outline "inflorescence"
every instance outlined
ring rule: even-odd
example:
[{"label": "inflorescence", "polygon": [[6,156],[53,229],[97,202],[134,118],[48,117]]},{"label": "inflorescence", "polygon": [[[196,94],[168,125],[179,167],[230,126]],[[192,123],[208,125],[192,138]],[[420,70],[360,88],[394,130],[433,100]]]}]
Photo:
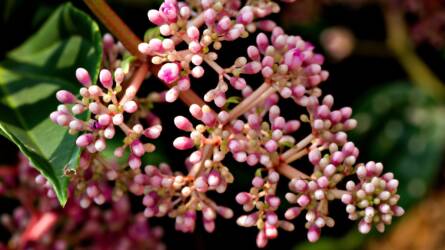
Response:
[{"label": "inflorescence", "polygon": [[[280,10],[279,4],[269,0],[250,1],[244,6],[240,0],[191,0],[185,1],[165,0],[158,10],[148,11],[148,19],[159,28],[162,38],[154,38],[139,45],[138,50],[159,70],[153,73],[170,88],[165,94],[154,93],[145,98],[138,97],[137,93],[148,72],[148,64],[136,65],[127,73],[122,70],[119,59],[123,49],[119,43],[115,44],[109,35],[105,35],[104,42],[108,68],[100,71],[99,84],[94,84],[87,71],[81,68],[76,71],[76,77],[83,86],[77,96],[65,90],[57,91],[57,99],[62,103],[50,118],[59,125],[68,127],[73,134],[82,132],[76,142],[92,160],[85,159],[80,172],[102,163],[94,158],[106,149],[107,141],[116,137],[118,128],[124,133],[123,144],[113,150],[115,156],[125,158],[130,170],[123,167],[102,172],[102,177],[121,181],[115,193],[123,195],[126,186],[135,194],[143,196],[144,214],[147,218],[167,215],[176,219],[176,230],[193,233],[198,212],[202,213],[204,227],[209,233],[215,229],[215,217],[231,218],[234,214],[231,209],[217,204],[208,197],[207,192],[223,193],[236,178],[225,164],[230,159],[257,169],[251,189],[238,194],[235,199],[247,213],[238,217],[237,222],[241,227],[257,227],[259,231],[257,238],[257,247],[265,247],[268,241],[277,237],[279,228],[289,231],[295,230],[292,220],[305,213],[308,241],[313,242],[319,240],[322,227],[334,227],[335,221],[329,215],[328,202],[338,199],[345,203],[350,220],[359,220],[359,232],[368,234],[373,224],[381,233],[391,222],[393,216],[401,216],[404,210],[397,205],[399,198],[397,191],[398,182],[391,173],[382,174],[383,164],[373,162],[357,163],[359,151],[346,134],[357,126],[350,107],[335,109],[332,95],[323,96],[319,86],[330,76],[322,67],[324,57],[314,51],[314,46],[298,36],[289,35],[267,16]],[[184,114],[174,117],[174,125],[185,134],[172,141],[177,150],[189,150],[190,154],[185,163],[189,173],[174,172],[167,164],[149,165],[141,170],[143,155],[155,151],[155,146],[149,141],[160,137],[162,129],[159,119],[146,108],[146,102],[173,102],[192,89],[192,80],[214,73],[218,80],[202,98],[183,99],[189,106],[190,115]],[[217,62],[225,44],[255,36],[254,43],[236,58],[231,66],[223,67]],[[104,199],[100,188],[85,181],[80,185],[85,191],[82,205],[86,207],[93,201],[100,205]],[[282,198],[277,195],[277,183],[290,178],[289,191],[284,198],[292,205],[284,214],[279,213]],[[305,112],[286,119],[281,111],[283,100],[291,101]],[[311,172],[291,166],[296,161],[304,158],[313,166]],[[258,87],[249,81],[253,75],[263,82]],[[233,108],[227,100],[237,98],[240,102]],[[89,114],[89,120],[83,121],[81,114]],[[307,127],[308,135],[300,137]],[[124,81],[128,87],[123,89]]]}]

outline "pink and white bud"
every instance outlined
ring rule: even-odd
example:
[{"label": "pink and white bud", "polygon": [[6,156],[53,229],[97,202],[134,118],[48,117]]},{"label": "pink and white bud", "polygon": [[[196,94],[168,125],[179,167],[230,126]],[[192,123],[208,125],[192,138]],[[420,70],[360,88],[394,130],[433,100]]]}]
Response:
[{"label": "pink and white bud", "polygon": [[125,102],[125,104],[123,106],[124,111],[128,113],[133,113],[137,111],[138,107],[135,101],[130,100],[130,101]]},{"label": "pink and white bud", "polygon": [[261,63],[256,61],[253,61],[248,63],[243,67],[242,72],[245,74],[255,74],[261,71],[262,67]]},{"label": "pink and white bud", "polygon": [[161,15],[159,11],[155,10],[151,9],[153,10],[149,10],[147,14],[149,20],[156,25],[162,25],[164,22],[164,20]]},{"label": "pink and white bud", "polygon": [[202,109],[199,105],[195,104],[192,104],[189,108],[189,110],[193,117],[194,117],[199,120],[202,118],[203,114]]},{"label": "pink and white bud", "polygon": [[79,82],[86,87],[89,87],[91,84],[91,79],[89,74],[87,70],[83,68],[77,68],[76,71],[76,77]]},{"label": "pink and white bud", "polygon": [[123,123],[124,118],[122,114],[118,113],[119,114],[115,114],[112,119],[114,125],[119,125]]},{"label": "pink and white bud", "polygon": [[193,126],[192,124],[186,117],[182,116],[176,116],[174,119],[174,123],[177,128],[182,130],[185,131],[191,131],[193,130]]},{"label": "pink and white bud", "polygon": [[130,148],[133,154],[138,157],[142,157],[145,153],[144,145],[138,140],[136,140],[131,143]]},{"label": "pink and white bud", "polygon": [[80,147],[85,147],[89,145],[93,142],[94,138],[95,137],[91,134],[87,133],[80,136],[76,139],[76,145]]},{"label": "pink and white bud", "polygon": [[180,70],[177,63],[165,63],[161,68],[158,73],[158,77],[166,83],[169,84],[171,84],[178,79]]},{"label": "pink and white bud", "polygon": [[170,103],[171,103],[177,100],[179,96],[180,92],[178,88],[176,86],[174,87],[173,87],[166,92],[165,96],[165,100]]},{"label": "pink and white bud", "polygon": [[102,69],[100,72],[99,79],[103,87],[107,88],[108,89],[112,88],[113,84],[113,80],[112,75],[110,71],[106,69]]},{"label": "pink and white bud", "polygon": [[75,102],[76,101],[76,97],[70,92],[65,90],[60,90],[56,93],[56,97],[59,102],[66,104],[71,104]]},{"label": "pink and white bud", "polygon": [[102,126],[106,127],[107,126],[111,123],[112,119],[110,115],[106,114],[101,114],[103,115],[99,115],[98,119],[98,123]]},{"label": "pink and white bud", "polygon": [[314,226],[313,226],[308,230],[307,237],[308,241],[313,243],[314,242],[318,241],[320,237],[320,229],[318,227]]},{"label": "pink and white bud", "polygon": [[188,137],[183,136],[175,139],[173,143],[174,147],[180,150],[185,150],[193,148],[194,146],[193,140]]},{"label": "pink and white bud", "polygon": [[196,66],[192,69],[191,73],[193,77],[197,78],[201,78],[204,74],[204,68],[201,66]]},{"label": "pink and white bud", "polygon": [[142,164],[141,159],[138,157],[132,154],[130,154],[128,161],[128,163],[131,169],[136,169],[140,168],[140,167]]}]

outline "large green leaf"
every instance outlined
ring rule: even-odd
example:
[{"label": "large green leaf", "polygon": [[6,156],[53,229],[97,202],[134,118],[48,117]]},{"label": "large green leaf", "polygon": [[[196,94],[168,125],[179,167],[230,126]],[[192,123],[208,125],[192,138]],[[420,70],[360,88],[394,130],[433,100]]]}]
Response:
[{"label": "large green leaf", "polygon": [[68,3],[63,5],[56,10],[44,24],[39,31],[18,48],[9,53],[6,60],[0,64],[0,133],[15,143],[19,148],[30,160],[33,166],[39,170],[51,183],[61,204],[65,204],[67,200],[67,187],[68,181],[64,173],[65,167],[76,167],[80,152],[75,143],[75,137],[68,134],[66,129],[53,124],[49,119],[49,115],[58,105],[55,94],[59,89],[64,89],[77,92],[79,85],[75,78],[75,69],[80,66],[86,68],[95,80],[98,74],[102,53],[100,32],[97,24],[87,15]]}]

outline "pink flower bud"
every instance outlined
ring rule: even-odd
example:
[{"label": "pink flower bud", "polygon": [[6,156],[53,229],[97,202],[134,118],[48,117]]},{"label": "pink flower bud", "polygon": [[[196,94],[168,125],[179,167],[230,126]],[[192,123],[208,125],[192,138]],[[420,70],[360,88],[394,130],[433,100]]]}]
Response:
[{"label": "pink flower bud", "polygon": [[256,243],[258,248],[262,248],[266,247],[266,246],[268,242],[267,236],[266,235],[264,231],[262,230],[263,231],[259,231],[259,232],[256,239]]},{"label": "pink flower bud", "polygon": [[249,193],[245,192],[240,192],[242,193],[237,194],[235,198],[236,198],[237,204],[238,202],[241,206],[242,205],[246,204],[251,201],[251,195]]},{"label": "pink flower bud", "polygon": [[115,134],[115,130],[113,126],[108,126],[104,131],[104,137],[108,139],[112,139],[113,138]]},{"label": "pink flower bud", "polygon": [[128,161],[128,163],[131,169],[136,169],[140,168],[140,167],[142,163],[140,158],[132,154],[130,154]]},{"label": "pink flower bud", "polygon": [[155,10],[151,9],[153,10],[149,10],[147,14],[149,20],[156,25],[162,25],[164,22],[164,20],[160,14],[159,11]]},{"label": "pink flower bud", "polygon": [[193,117],[195,117],[197,119],[201,119],[203,115],[203,114],[202,110],[200,106],[196,104],[192,104],[189,108],[189,110]]},{"label": "pink flower bud", "polygon": [[113,82],[112,75],[110,71],[106,69],[102,69],[100,72],[99,78],[101,83],[102,83],[103,87],[108,88],[106,89],[112,88]]},{"label": "pink flower bud", "polygon": [[190,39],[195,40],[197,40],[199,37],[200,33],[197,27],[193,26],[190,26],[187,30],[187,35]]},{"label": "pink flower bud", "polygon": [[271,153],[276,151],[278,147],[278,146],[277,142],[273,140],[269,140],[265,145],[266,150]]},{"label": "pink flower bud", "polygon": [[264,53],[269,44],[269,42],[267,36],[263,33],[259,33],[256,38],[256,42],[259,49],[262,53]]},{"label": "pink flower bud", "polygon": [[186,150],[194,147],[194,145],[193,140],[188,137],[183,136],[175,139],[173,143],[174,147],[180,150]]},{"label": "pink flower bud", "polygon": [[204,74],[204,68],[201,66],[195,66],[192,70],[191,74],[192,74],[193,77],[197,78],[201,78]]},{"label": "pink flower bud", "polygon": [[175,4],[167,2],[165,2],[160,6],[159,11],[161,15],[161,16],[168,20],[170,22],[176,22],[178,13],[178,9],[176,5],[175,7]]},{"label": "pink flower bud", "polygon": [[202,48],[200,44],[198,43],[200,42],[195,41],[191,41],[188,46],[188,48],[192,53],[196,54],[200,52]]},{"label": "pink flower bud", "polygon": [[212,170],[209,174],[207,180],[208,183],[210,187],[214,187],[218,186],[221,182],[221,176],[219,172],[215,170]]},{"label": "pink flower bud", "polygon": [[112,119],[114,125],[119,125],[123,123],[124,118],[122,114],[118,113],[119,114],[114,115]]},{"label": "pink flower bud", "polygon": [[177,86],[173,87],[166,92],[165,96],[165,100],[170,103],[174,102],[175,101],[176,101],[179,96],[180,93],[178,88],[176,87]]},{"label": "pink flower bud", "polygon": [[161,68],[158,73],[158,77],[165,82],[165,83],[170,84],[177,80],[179,76],[179,69],[178,64],[174,63],[165,63]]},{"label": "pink flower bud", "polygon": [[313,226],[308,230],[307,237],[310,243],[311,242],[315,242],[319,240],[320,236],[320,229],[318,227],[314,226]]},{"label": "pink flower bud", "polygon": [[237,18],[237,20],[238,22],[246,25],[251,23],[253,21],[254,15],[251,7],[249,6],[245,6],[247,7],[242,8]]},{"label": "pink flower bud", "polygon": [[114,72],[114,77],[117,84],[121,84],[123,82],[125,75],[122,69],[123,68],[117,68]]},{"label": "pink flower bud", "polygon": [[284,215],[287,220],[292,220],[299,216],[301,212],[301,208],[299,207],[294,207],[290,208],[286,211]]},{"label": "pink flower bud", "polygon": [[155,125],[151,127],[146,129],[143,133],[146,137],[151,139],[155,139],[159,137],[162,130],[162,126],[160,125]]},{"label": "pink flower bud", "polygon": [[231,26],[232,24],[230,18],[227,16],[223,16],[218,23],[218,28],[222,29],[224,31],[228,30]]},{"label": "pink flower bud", "polygon": [[77,68],[76,71],[76,77],[79,82],[86,87],[89,87],[91,84],[91,79],[89,74],[86,69],[82,68]]},{"label": "pink flower bud", "polygon": [[91,86],[88,88],[88,92],[91,97],[99,97],[103,94],[102,90],[99,86],[95,85],[93,86]]},{"label": "pink flower bud", "polygon": [[176,116],[174,119],[174,123],[176,127],[182,130],[187,131],[191,131],[193,130],[193,126],[192,124],[186,117],[182,116]]},{"label": "pink flower bud", "polygon": [[136,103],[137,102],[132,101],[128,101],[123,105],[123,109],[124,107],[125,112],[129,113],[133,113],[137,111],[138,107]]},{"label": "pink flower bud", "polygon": [[252,185],[257,188],[259,188],[263,186],[264,184],[264,179],[258,176],[256,176],[252,181]]},{"label": "pink flower bud", "polygon": [[371,225],[363,220],[361,220],[358,226],[358,229],[360,233],[365,234],[369,233],[371,229]]},{"label": "pink flower bud", "polygon": [[300,57],[300,51],[295,49],[287,51],[284,57],[284,63],[288,66],[290,70],[295,70],[299,68],[302,64],[302,60]]},{"label": "pink flower bud", "polygon": [[85,147],[92,143],[94,139],[94,136],[91,134],[87,133],[80,136],[76,139],[76,145],[80,147]]},{"label": "pink flower bud", "polygon": [[70,129],[77,131],[81,131],[83,128],[83,123],[79,120],[72,120],[69,124]]},{"label": "pink flower bud", "polygon": [[260,53],[258,49],[254,46],[249,46],[247,50],[247,51],[249,58],[253,60],[254,61],[259,61],[260,59]]},{"label": "pink flower bud", "polygon": [[101,138],[97,140],[94,145],[96,150],[99,152],[103,151],[104,149],[105,151],[106,145],[105,139]]},{"label": "pink flower bud", "polygon": [[248,63],[243,67],[243,71],[241,71],[245,74],[255,74],[261,71],[262,67],[260,62],[254,61]]},{"label": "pink flower bud", "polygon": [[152,50],[148,43],[142,43],[138,44],[138,49],[142,54],[149,55],[152,51]]},{"label": "pink flower bud", "polygon": [[138,140],[136,140],[131,143],[130,148],[133,154],[138,157],[142,157],[145,153],[144,145]]},{"label": "pink flower bud", "polygon": [[235,89],[240,90],[244,89],[246,86],[247,85],[245,80],[244,78],[236,77],[231,77],[230,79],[230,83]]},{"label": "pink flower bud", "polygon": [[56,93],[56,97],[59,102],[66,104],[70,104],[75,102],[76,101],[76,97],[71,93],[68,91],[64,90],[60,90]]},{"label": "pink flower bud", "polygon": [[215,21],[217,13],[216,12],[213,8],[211,8],[207,9],[204,13],[204,18],[205,22],[207,25],[208,26],[212,25]]},{"label": "pink flower bud", "polygon": [[99,115],[98,122],[101,126],[107,126],[111,123],[111,119],[112,120],[110,115],[106,114],[101,114],[103,115]]}]

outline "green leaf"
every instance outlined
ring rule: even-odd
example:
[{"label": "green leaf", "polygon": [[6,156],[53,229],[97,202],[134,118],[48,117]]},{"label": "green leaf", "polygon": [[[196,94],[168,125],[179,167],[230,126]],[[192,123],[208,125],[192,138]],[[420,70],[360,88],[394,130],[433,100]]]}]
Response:
[{"label": "green leaf", "polygon": [[18,48],[9,53],[6,60],[0,63],[0,133],[15,143],[31,162],[48,180],[52,185],[60,203],[64,205],[67,200],[67,190],[68,180],[64,173],[65,167],[77,167],[80,151],[75,144],[75,137],[68,134],[67,130],[52,123],[49,118],[49,114],[56,109],[58,103],[55,97],[56,90],[64,89],[74,92],[78,92],[79,86],[75,78],[75,71],[80,65],[88,70],[95,82],[98,74],[102,53],[100,32],[98,26],[89,16],[67,3],[58,8],[42,26],[39,31]]},{"label": "green leaf", "polygon": [[361,150],[360,161],[374,160],[384,162],[385,170],[394,172],[396,177],[400,181],[399,192],[401,196],[400,205],[407,208],[423,197],[426,192],[434,183],[435,177],[439,174],[445,143],[445,108],[434,101],[434,99],[408,83],[391,83],[384,87],[376,90],[363,98],[354,110],[355,117],[358,121],[359,126],[353,135],[354,139]]},{"label": "green leaf", "polygon": [[145,42],[149,42],[151,39],[156,38],[163,40],[164,38],[161,36],[159,27],[157,26],[155,27],[154,27],[147,29],[144,35],[144,40]]}]

